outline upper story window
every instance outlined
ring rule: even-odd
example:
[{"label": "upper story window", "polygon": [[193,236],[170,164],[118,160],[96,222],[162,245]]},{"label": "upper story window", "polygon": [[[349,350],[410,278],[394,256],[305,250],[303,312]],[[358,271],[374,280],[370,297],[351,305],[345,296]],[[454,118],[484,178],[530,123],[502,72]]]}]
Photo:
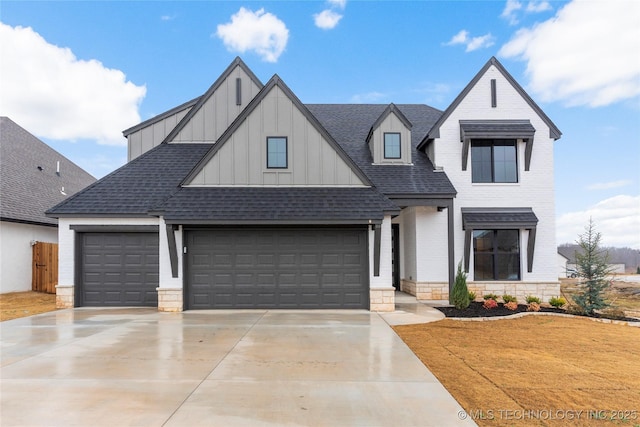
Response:
[{"label": "upper story window", "polygon": [[401,159],[401,137],[400,133],[384,133],[384,159]]},{"label": "upper story window", "polygon": [[510,139],[477,140],[473,139],[471,145],[472,183],[518,183],[516,147],[516,140]]},{"label": "upper story window", "polygon": [[284,169],[288,168],[288,150],[287,137],[267,137],[267,168]]},{"label": "upper story window", "polygon": [[500,229],[496,230],[473,230],[474,269],[474,280],[478,281],[489,280],[520,280],[520,260],[519,237],[519,230],[507,229],[505,230]]}]

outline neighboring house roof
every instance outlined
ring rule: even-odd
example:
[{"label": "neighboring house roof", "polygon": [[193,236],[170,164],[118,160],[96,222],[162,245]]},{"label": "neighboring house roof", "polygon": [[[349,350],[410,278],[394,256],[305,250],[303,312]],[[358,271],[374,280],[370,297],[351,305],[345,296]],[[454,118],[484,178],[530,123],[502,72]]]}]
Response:
[{"label": "neighboring house roof", "polygon": [[496,58],[492,57],[475,76],[443,113],[424,137],[418,146],[419,151],[425,147],[430,139],[439,137],[440,126],[445,122],[452,112],[453,112],[491,66],[495,66],[496,68],[545,123],[549,128],[549,137],[557,140],[561,137],[562,133],[550,119],[525,91]]},{"label": "neighboring house roof", "polygon": [[57,219],[45,216],[45,211],[75,193],[96,181],[96,179],[81,168],[34,136],[7,117],[0,117],[0,220],[51,226],[57,226]]}]

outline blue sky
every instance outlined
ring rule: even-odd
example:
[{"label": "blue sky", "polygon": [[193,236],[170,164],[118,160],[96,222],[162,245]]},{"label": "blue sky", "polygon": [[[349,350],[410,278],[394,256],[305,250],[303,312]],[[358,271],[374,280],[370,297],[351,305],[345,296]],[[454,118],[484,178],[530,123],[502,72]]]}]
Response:
[{"label": "blue sky", "polygon": [[574,242],[592,216],[607,245],[640,248],[640,2],[633,0],[507,1],[292,1],[270,2],[240,1],[2,1],[0,8],[0,111],[98,178],[126,163],[126,142],[120,131],[202,94],[238,54],[264,83],[276,72],[304,103],[424,103],[444,110],[490,57],[495,55],[564,133],[555,146],[557,243]]}]

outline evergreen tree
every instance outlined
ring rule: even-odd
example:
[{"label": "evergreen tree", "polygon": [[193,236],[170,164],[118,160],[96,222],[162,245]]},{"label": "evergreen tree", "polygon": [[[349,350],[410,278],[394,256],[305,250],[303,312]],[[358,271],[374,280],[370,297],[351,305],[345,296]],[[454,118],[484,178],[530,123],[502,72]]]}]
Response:
[{"label": "evergreen tree", "polygon": [[577,305],[582,308],[587,315],[593,316],[595,310],[603,309],[609,305],[603,298],[603,293],[609,286],[608,276],[611,272],[609,265],[609,257],[608,252],[600,248],[601,233],[597,232],[592,219],[590,219],[588,226],[585,227],[585,232],[579,236],[578,244],[582,250],[576,253],[576,261],[578,273],[580,292],[573,298]]},{"label": "evergreen tree", "polygon": [[470,304],[469,292],[466,281],[467,277],[466,273],[462,269],[462,260],[459,263],[450,301],[457,309],[466,309]]}]

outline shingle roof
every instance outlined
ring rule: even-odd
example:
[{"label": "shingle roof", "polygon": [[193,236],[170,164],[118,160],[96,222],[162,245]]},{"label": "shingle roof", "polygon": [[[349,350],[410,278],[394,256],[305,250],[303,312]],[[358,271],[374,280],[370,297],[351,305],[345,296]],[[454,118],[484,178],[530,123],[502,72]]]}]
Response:
[{"label": "shingle roof", "polygon": [[[71,161],[18,125],[7,117],[0,117],[0,217],[4,220],[56,226],[57,219],[45,216],[46,210],[94,182],[95,178]],[[57,162],[59,162],[59,175],[57,171]]]},{"label": "shingle roof", "polygon": [[52,209],[48,213],[55,217],[69,215],[88,215],[147,216],[149,210],[159,205],[179,189],[179,183],[210,148],[212,144],[199,144],[182,143],[178,144],[162,144],[147,152]]},{"label": "shingle roof", "polygon": [[372,125],[378,119],[388,106],[383,104],[306,104],[307,107],[381,192],[386,195],[407,196],[451,197],[456,194],[456,190],[445,173],[434,171],[434,167],[425,153],[415,150],[417,146],[443,112],[426,105],[416,104],[394,104],[413,125],[411,129],[412,139],[412,158],[413,166],[393,165],[375,165],[366,140]]},{"label": "shingle roof", "polygon": [[156,209],[155,213],[163,216],[168,223],[232,223],[236,224],[247,223],[335,223],[359,223],[380,222],[383,218],[383,213],[399,213],[399,209],[385,197],[373,188],[341,188],[261,187],[220,187],[214,188],[184,187]]},{"label": "shingle roof", "polygon": [[50,216],[92,215],[97,216],[145,216],[152,212],[164,211],[165,219],[172,221],[263,221],[304,221],[337,220],[357,222],[379,219],[383,212],[393,212],[398,208],[386,197],[454,197],[455,189],[444,173],[436,171],[426,155],[414,149],[442,112],[425,105],[395,105],[412,124],[413,165],[372,165],[372,157],[365,139],[371,127],[388,106],[367,104],[346,104],[342,105],[314,104],[305,106],[360,169],[369,177],[376,188],[180,188],[181,183],[212,148],[212,144],[164,143],[144,154],[63,203],[50,210]]},{"label": "shingle roof", "polygon": [[496,228],[514,228],[535,226],[539,221],[532,209],[528,207],[521,207],[519,208],[462,208],[463,228],[489,227]]}]

